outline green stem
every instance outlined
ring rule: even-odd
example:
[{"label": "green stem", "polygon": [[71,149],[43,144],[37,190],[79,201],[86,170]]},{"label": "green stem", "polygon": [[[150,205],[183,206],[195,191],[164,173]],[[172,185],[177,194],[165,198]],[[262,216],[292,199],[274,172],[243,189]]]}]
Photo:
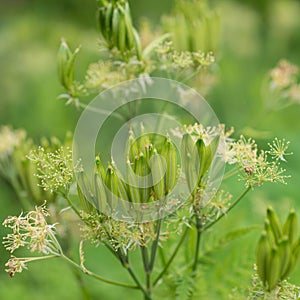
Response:
[{"label": "green stem", "polygon": [[193,264],[192,269],[193,273],[194,272],[197,270],[198,266],[199,255],[200,251],[201,237],[202,232],[201,229],[202,226],[201,221],[198,214],[197,215],[197,211],[195,216],[196,222],[197,236],[196,240],[195,255]]},{"label": "green stem", "polygon": [[169,259],[163,269],[154,281],[153,286],[154,287],[158,284],[159,280],[163,277],[168,270],[169,267],[175,258],[178,252],[186,237],[188,232],[191,229],[188,227],[187,226],[183,234],[174,251]]},{"label": "green stem", "polygon": [[237,199],[226,211],[227,212],[222,213],[219,217],[212,222],[208,224],[202,228],[202,231],[205,231],[214,225],[233,209],[246,195],[251,189],[251,187],[248,187]]},{"label": "green stem", "polygon": [[150,261],[149,268],[152,273],[153,270],[155,261],[157,250],[158,245],[159,241],[160,233],[162,224],[162,220],[161,217],[158,221],[157,226],[157,231],[155,240],[153,242],[151,252],[151,256]]},{"label": "green stem", "polygon": [[61,257],[69,263],[78,269],[82,271],[89,276],[90,276],[100,281],[110,284],[122,287],[124,287],[132,289],[138,289],[138,287],[124,283],[113,281],[100,276],[90,271],[85,270],[82,270],[81,266],[63,254],[61,254]]}]

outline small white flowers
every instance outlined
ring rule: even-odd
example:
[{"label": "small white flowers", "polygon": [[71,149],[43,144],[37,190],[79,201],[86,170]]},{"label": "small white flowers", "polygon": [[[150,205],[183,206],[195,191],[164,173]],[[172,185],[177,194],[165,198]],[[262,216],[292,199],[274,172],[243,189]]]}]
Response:
[{"label": "small white flowers", "polygon": [[288,153],[286,152],[289,147],[290,142],[285,140],[285,139],[279,140],[276,137],[272,143],[272,144],[268,143],[270,150],[266,152],[268,153],[272,156],[277,160],[285,161],[287,160],[283,157],[287,155],[291,155],[294,153]]},{"label": "small white flowers", "polygon": [[8,126],[4,126],[0,128],[0,142],[1,140],[0,147],[0,156],[4,156],[12,154],[14,147],[20,145],[21,141],[25,139],[26,135],[25,131],[21,130],[14,130]]},{"label": "small white flowers", "polygon": [[[280,167],[280,162],[285,160],[284,156],[292,154],[286,152],[289,146],[289,142],[275,138],[273,142],[269,144],[269,150],[265,151],[261,150],[259,152],[257,145],[253,139],[246,139],[242,135],[238,141],[228,141],[226,144],[226,151],[224,151],[223,156],[224,160],[229,164],[233,164],[237,165],[241,172],[241,178],[244,179],[247,187],[259,186],[266,182],[273,182],[286,183],[285,180],[290,177],[284,174],[286,170]],[[272,157],[268,160],[268,153]]]},{"label": "small white flowers", "polygon": [[68,147],[61,147],[57,150],[53,152],[47,152],[43,147],[39,147],[37,150],[33,150],[28,156],[28,159],[36,163],[38,173],[34,174],[41,180],[41,186],[44,190],[52,192],[57,191],[61,189],[67,189],[70,184],[72,183],[74,174],[73,170],[72,159],[72,150]]},{"label": "small white flowers", "polygon": [[49,225],[47,223],[46,218],[49,214],[44,203],[41,207],[35,207],[35,210],[31,211],[24,215],[22,214],[17,217],[15,216],[8,216],[3,223],[4,226],[11,229],[12,233],[7,234],[3,239],[3,245],[11,254],[21,247],[26,247],[32,252],[37,252],[46,256],[37,257],[19,258],[12,256],[6,264],[7,269],[6,270],[12,278],[16,272],[20,272],[26,268],[26,263],[32,261],[60,255],[61,253],[61,249],[55,237],[55,224]]}]

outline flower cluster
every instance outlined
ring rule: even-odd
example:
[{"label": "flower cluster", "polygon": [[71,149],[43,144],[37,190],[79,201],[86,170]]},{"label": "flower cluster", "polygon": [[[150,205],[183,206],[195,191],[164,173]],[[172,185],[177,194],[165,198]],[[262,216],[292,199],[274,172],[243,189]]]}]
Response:
[{"label": "flower cluster", "polygon": [[[13,231],[3,238],[4,247],[11,253],[12,253],[21,247],[26,247],[32,252],[37,252],[46,255],[59,255],[60,251],[60,248],[55,237],[55,224],[48,225],[46,219],[49,215],[45,205],[45,204],[39,207],[35,207],[35,210],[31,211],[24,215],[23,213],[19,216],[9,216],[3,223],[4,226],[12,230]],[[6,270],[12,277],[16,272],[20,272],[26,267],[26,263],[41,258],[39,257],[18,258],[13,255],[6,264]]]},{"label": "flower cluster", "polygon": [[[113,247],[115,251],[121,248],[126,252],[129,250],[132,250],[139,246],[147,246],[150,242],[154,240],[156,236],[155,224],[150,222],[148,223],[130,223],[123,221],[116,220],[111,217],[95,212],[91,214],[86,213],[82,212],[82,219],[85,225],[82,226],[83,239],[92,241],[93,243],[97,245],[100,243],[107,243]],[[164,235],[163,233],[161,239]]]},{"label": "flower cluster", "polygon": [[39,147],[35,150],[32,150],[28,156],[28,159],[32,161],[37,165],[37,169],[38,173],[36,175],[41,181],[40,185],[44,188],[44,190],[52,192],[61,190],[66,191],[72,182],[74,174],[73,168],[72,157],[72,152],[70,148],[62,146],[53,152],[47,152],[44,147]]},{"label": "flower cluster", "polygon": [[266,104],[269,109],[279,109],[294,103],[300,103],[300,84],[297,79],[299,72],[298,66],[291,64],[285,60],[280,60],[275,68],[274,68],[267,74],[265,82],[265,86],[263,86],[263,98]]},{"label": "flower cluster", "polygon": [[0,129],[0,142],[1,140],[0,147],[0,174],[5,177],[9,177],[11,172],[12,172],[12,163],[13,165],[12,158],[14,149],[19,146],[26,137],[26,132],[22,130],[13,130],[11,127],[7,126],[2,126]]},{"label": "flower cluster", "polygon": [[[257,145],[253,139],[247,139],[242,136],[236,141],[227,141],[225,150],[222,154],[225,161],[229,164],[233,164],[237,165],[241,172],[241,178],[245,180],[247,187],[261,186],[264,182],[274,182],[285,183],[285,179],[290,177],[284,174],[286,170],[280,167],[280,161],[285,161],[284,156],[291,153],[286,153],[289,143],[284,140],[275,139],[272,144],[269,144],[269,150],[265,151],[261,150],[259,151]],[[267,158],[270,153],[271,159]]]}]

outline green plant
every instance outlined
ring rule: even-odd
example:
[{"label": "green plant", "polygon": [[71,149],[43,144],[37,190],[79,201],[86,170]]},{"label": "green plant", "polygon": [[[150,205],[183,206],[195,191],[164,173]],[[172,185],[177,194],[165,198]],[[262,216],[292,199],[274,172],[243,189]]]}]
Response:
[{"label": "green plant", "polygon": [[[1,140],[6,141],[0,151],[1,175],[9,181],[18,194],[26,196],[26,212],[17,217],[8,217],[3,224],[11,231],[4,240],[5,248],[13,254],[20,248],[25,247],[37,256],[13,257],[6,264],[7,272],[12,276],[23,271],[30,262],[58,257],[69,263],[72,268],[97,280],[113,285],[140,291],[145,299],[157,299],[161,293],[170,298],[191,299],[205,293],[197,282],[204,280],[201,273],[202,262],[209,261],[210,254],[229,242],[255,229],[246,227],[229,233],[210,246],[207,237],[216,224],[226,216],[251,190],[266,183],[284,183],[288,177],[281,165],[285,160],[289,144],[284,140],[275,139],[267,151],[259,150],[254,140],[244,137],[232,138],[233,130],[225,130],[225,126],[207,126],[187,120],[181,128],[171,128],[164,137],[157,133],[150,134],[144,133],[142,123],[139,133],[129,128],[125,158],[127,162],[125,177],[112,156],[107,161],[100,154],[93,157],[92,177],[88,177],[80,161],[74,161],[69,139],[63,142],[53,139],[49,142],[44,139],[37,146],[23,134],[19,137],[19,132],[3,128]],[[151,76],[163,76],[189,84],[201,90],[201,83],[211,71],[216,59],[211,52],[216,47],[203,40],[203,47],[194,46],[187,49],[177,48],[176,37],[168,33],[157,37],[146,46],[142,45],[141,38],[133,25],[127,1],[99,1],[98,18],[103,58],[88,67],[84,80],[77,80],[75,74],[75,61],[80,49],[72,51],[63,39],[58,52],[58,75],[65,92],[60,98],[66,99],[66,104],[74,104],[78,109],[86,107],[84,101],[125,80],[136,79],[145,90],[151,85]],[[104,247],[119,261],[120,265],[130,276],[121,282],[106,278],[90,270],[85,263],[88,254],[83,246],[87,243]],[[225,185],[218,191],[212,189],[209,195],[205,194],[211,183],[210,173],[218,157],[230,169],[225,173],[224,180],[233,177],[244,182],[244,189],[235,200]],[[133,216],[135,221],[117,218],[116,209],[120,198],[126,202],[123,208],[125,216],[131,213],[129,206],[152,204],[162,199],[156,212],[159,218],[144,221],[143,214]],[[180,208],[166,216],[162,213],[180,201],[180,195],[168,203],[164,200],[172,194],[175,183],[181,179],[180,169],[184,171],[189,196]],[[112,114],[119,120],[129,119],[137,114],[141,103],[137,102]],[[71,256],[69,246],[72,235],[67,234],[73,230],[78,245],[79,263]],[[180,142],[181,148],[176,150],[171,136],[176,136]],[[193,98],[183,93],[181,100],[192,102]],[[81,232],[69,225],[74,221],[78,222]],[[163,108],[162,115],[171,115],[169,107]],[[137,175],[147,182],[145,186],[136,181]],[[214,24],[202,28],[210,36],[211,28]],[[206,15],[202,23],[218,21],[212,20]],[[142,272],[137,271],[134,263],[142,265]],[[107,110],[97,110],[99,114],[109,115]],[[100,151],[106,148],[105,142],[100,146]],[[89,298],[83,288],[82,296]],[[195,29],[190,23],[189,33]],[[46,197],[48,208],[42,203]],[[186,12],[191,13],[189,5]],[[184,0],[181,5],[188,5]]]}]

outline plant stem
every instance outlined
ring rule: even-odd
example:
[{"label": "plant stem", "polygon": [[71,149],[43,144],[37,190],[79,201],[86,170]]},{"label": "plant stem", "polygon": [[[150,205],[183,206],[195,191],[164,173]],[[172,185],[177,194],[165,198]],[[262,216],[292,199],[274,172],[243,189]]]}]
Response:
[{"label": "plant stem", "polygon": [[158,245],[159,241],[160,233],[162,224],[162,220],[161,217],[158,221],[157,226],[157,231],[155,240],[153,242],[151,252],[151,256],[150,261],[149,268],[152,273],[153,270],[155,261],[157,250]]},{"label": "plant stem", "polygon": [[153,286],[154,287],[158,284],[159,280],[163,277],[168,270],[169,267],[175,258],[178,252],[186,237],[188,232],[190,229],[191,228],[187,227],[186,228],[174,251],[169,259],[165,265],[163,269],[154,281]]},{"label": "plant stem", "polygon": [[150,295],[151,292],[151,272],[149,263],[148,254],[147,248],[145,246],[141,246],[141,250],[143,263],[146,279],[146,284],[147,290]]},{"label": "plant stem", "polygon": [[202,228],[202,231],[205,231],[214,225],[220,220],[229,212],[242,200],[251,189],[251,187],[248,187],[237,199],[226,211],[227,212],[222,213],[219,217],[212,222],[208,224]]},{"label": "plant stem", "polygon": [[195,215],[196,221],[197,236],[196,243],[195,253],[194,262],[192,267],[192,271],[195,272],[197,270],[199,257],[200,248],[201,240],[201,233],[202,235],[201,226],[201,221],[198,215],[198,214]]},{"label": "plant stem", "polygon": [[61,257],[69,263],[78,269],[82,271],[89,276],[90,276],[100,281],[110,284],[114,285],[128,288],[133,289],[138,289],[138,287],[124,283],[113,281],[100,276],[92,272],[87,270],[83,270],[80,265],[75,262],[68,257],[63,254],[61,254]]}]

